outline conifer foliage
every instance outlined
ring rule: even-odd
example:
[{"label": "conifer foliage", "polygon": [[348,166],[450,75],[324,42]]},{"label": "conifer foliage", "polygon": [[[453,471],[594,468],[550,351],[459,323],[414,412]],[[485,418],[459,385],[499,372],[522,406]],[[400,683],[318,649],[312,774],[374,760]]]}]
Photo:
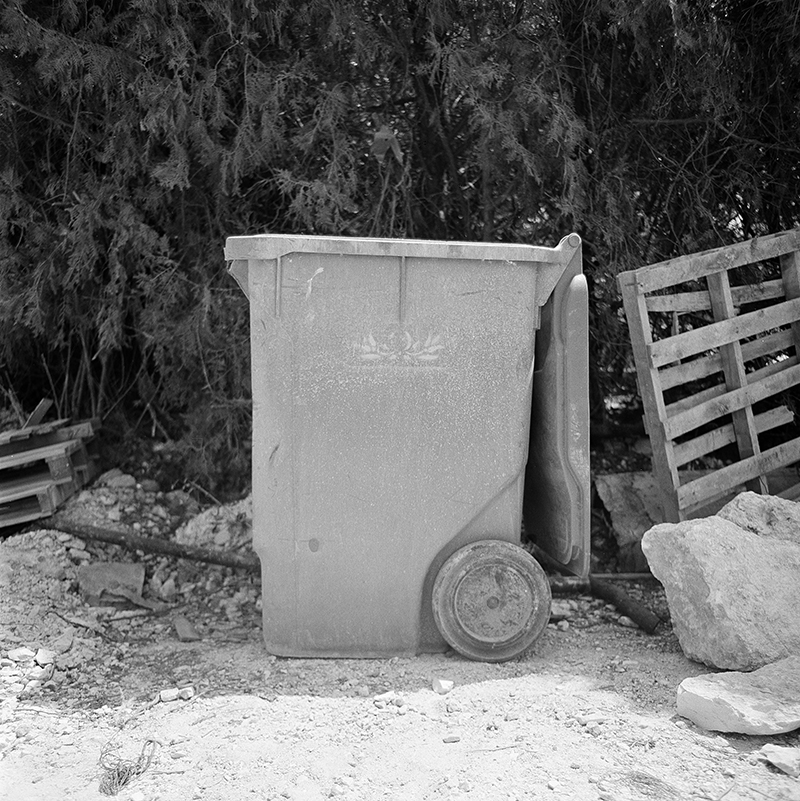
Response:
[{"label": "conifer foliage", "polygon": [[225,272],[221,249],[226,235],[271,232],[530,242],[551,245],[572,229],[582,234],[592,290],[593,364],[597,404],[622,381],[628,354],[614,282],[616,272],[681,253],[793,226],[797,222],[800,151],[800,21],[796,4],[755,0],[173,0],[9,0],[0,13],[0,382],[30,406],[44,394],[56,397],[61,415],[102,414],[183,444],[190,474],[213,490],[246,482],[249,429],[247,302]]}]

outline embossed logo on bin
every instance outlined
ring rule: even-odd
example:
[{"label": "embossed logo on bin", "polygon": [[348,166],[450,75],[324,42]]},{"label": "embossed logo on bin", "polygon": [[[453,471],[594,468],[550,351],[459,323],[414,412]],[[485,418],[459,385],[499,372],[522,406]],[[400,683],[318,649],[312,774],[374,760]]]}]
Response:
[{"label": "embossed logo on bin", "polygon": [[390,328],[379,334],[370,333],[365,335],[354,346],[354,352],[359,362],[365,364],[400,366],[435,366],[445,348],[440,334],[429,333],[425,336],[416,336],[409,331],[401,328]]}]

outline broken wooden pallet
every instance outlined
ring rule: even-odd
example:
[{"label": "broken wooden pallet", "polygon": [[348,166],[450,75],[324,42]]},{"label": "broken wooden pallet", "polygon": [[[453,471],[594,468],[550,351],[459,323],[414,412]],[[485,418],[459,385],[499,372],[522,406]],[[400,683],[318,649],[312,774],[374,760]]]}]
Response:
[{"label": "broken wooden pallet", "polygon": [[[800,382],[800,230],[793,230],[656,264],[620,274],[618,278],[627,317],[647,429],[652,444],[654,474],[661,490],[665,519],[674,522],[693,516],[711,503],[744,489],[796,499],[800,496],[800,482],[780,493],[772,491],[771,474],[800,462],[800,442],[795,424],[794,403],[788,392]],[[726,448],[726,465],[700,478],[686,480],[690,463]],[[730,459],[731,447],[739,457]]]},{"label": "broken wooden pallet", "polygon": [[19,524],[52,514],[64,501],[92,479],[96,473],[95,433],[99,427],[99,421],[93,419],[67,426],[68,419],[0,433],[0,527]]}]

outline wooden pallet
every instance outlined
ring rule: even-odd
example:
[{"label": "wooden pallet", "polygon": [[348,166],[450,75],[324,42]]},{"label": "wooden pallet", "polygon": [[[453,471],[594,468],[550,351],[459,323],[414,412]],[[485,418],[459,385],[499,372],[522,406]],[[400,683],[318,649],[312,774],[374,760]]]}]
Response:
[{"label": "wooden pallet", "polygon": [[[656,264],[620,274],[618,278],[628,322],[647,431],[652,445],[654,474],[661,490],[665,519],[674,522],[701,514],[708,505],[747,489],[763,494],[771,493],[771,474],[800,462],[800,447],[792,401],[786,392],[800,383],[800,230],[794,230]],[[730,463],[696,480],[685,480],[685,470],[693,461],[721,450]],[[800,498],[800,482],[777,494],[794,499]],[[739,458],[729,458],[733,447]]]},{"label": "wooden pallet", "polygon": [[67,426],[68,420],[59,420],[50,423],[32,426],[0,434],[0,527],[15,525],[50,515],[69,497],[96,476],[97,466],[94,435],[100,424],[98,420],[89,420]]}]

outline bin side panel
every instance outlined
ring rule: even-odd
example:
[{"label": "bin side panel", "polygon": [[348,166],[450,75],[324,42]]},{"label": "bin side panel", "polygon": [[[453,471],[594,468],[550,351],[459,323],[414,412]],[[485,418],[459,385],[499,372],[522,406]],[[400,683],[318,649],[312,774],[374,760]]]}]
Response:
[{"label": "bin side panel", "polygon": [[[526,457],[535,324],[537,319],[536,265],[367,255],[289,254],[276,262],[250,262],[254,414],[254,544],[263,562],[264,637],[273,652],[287,655],[368,656],[419,651],[422,606],[429,603],[423,589],[431,563],[461,536],[519,540],[519,496],[505,490],[519,484]],[[469,526],[482,517],[501,531]],[[502,512],[489,511],[502,495]]]}]

